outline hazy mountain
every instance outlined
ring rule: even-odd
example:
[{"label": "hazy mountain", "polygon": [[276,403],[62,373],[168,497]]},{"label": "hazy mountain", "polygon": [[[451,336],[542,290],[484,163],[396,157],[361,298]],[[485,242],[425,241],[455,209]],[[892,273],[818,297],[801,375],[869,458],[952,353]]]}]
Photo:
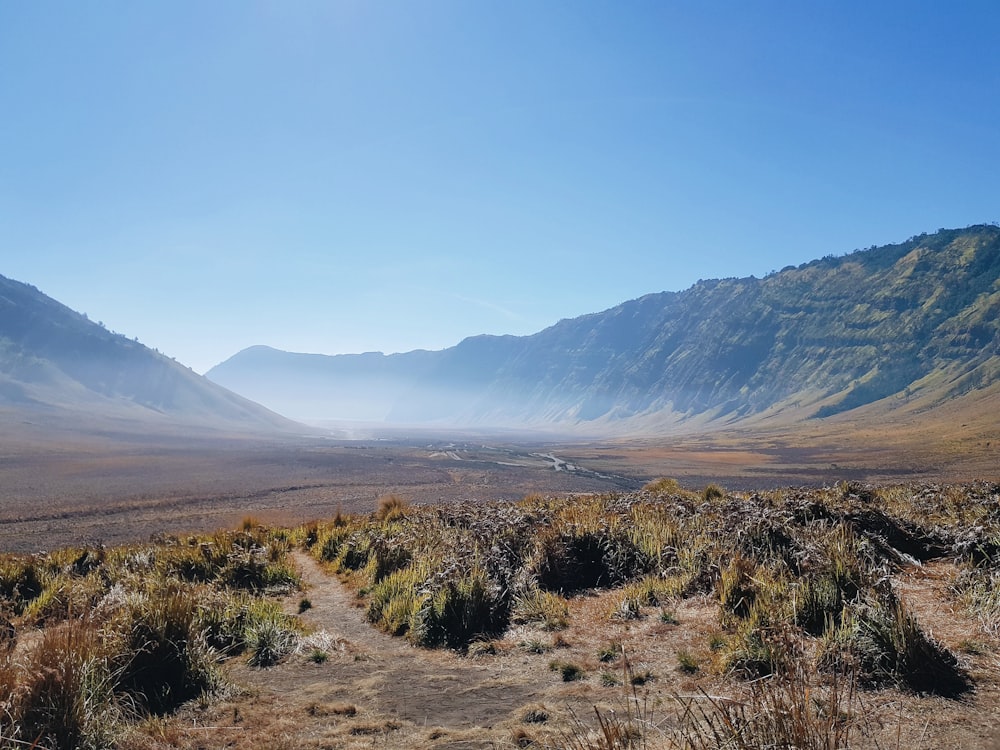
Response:
[{"label": "hazy mountain", "polygon": [[420,376],[430,369],[440,352],[417,351],[401,354],[385,355],[377,352],[361,354],[330,356],[284,352],[265,346],[255,346],[244,350],[234,357],[213,368],[206,375],[212,380],[295,419],[331,419],[381,421],[387,417]]},{"label": "hazy mountain", "polygon": [[[683,292],[651,294],[599,313],[563,321],[532,336],[478,336],[443,351],[331,356],[292,354],[256,347],[241,352],[207,373],[213,380],[297,417],[386,419],[390,421],[493,425],[640,425],[665,427],[683,422],[728,423],[754,418],[806,419],[830,416],[885,399],[899,406],[918,400],[926,407],[992,385],[1000,379],[1000,227],[978,226],[915,237],[903,243],[828,257],[758,278],[701,281]],[[314,413],[304,414],[301,404],[316,404]]]},{"label": "hazy mountain", "polygon": [[95,420],[111,420],[123,427],[136,422],[148,428],[157,424],[165,426],[194,425],[232,431],[295,430],[294,423],[231,392],[141,344],[109,331],[38,291],[35,287],[0,276],[0,410],[23,414],[25,419],[37,418],[96,426]]}]

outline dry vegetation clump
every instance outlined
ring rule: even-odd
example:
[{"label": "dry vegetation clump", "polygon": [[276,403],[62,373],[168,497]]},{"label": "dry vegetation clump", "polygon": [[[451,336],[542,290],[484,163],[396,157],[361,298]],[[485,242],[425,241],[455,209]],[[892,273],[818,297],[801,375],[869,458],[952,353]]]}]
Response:
[{"label": "dry vegetation clump", "polygon": [[864,705],[854,683],[838,675],[822,684],[817,682],[814,674],[797,662],[781,673],[748,683],[745,694],[738,699],[727,699],[703,694],[696,698],[680,699],[679,725],[659,747],[689,750],[715,750],[719,748],[732,748],[736,750],[769,750],[773,748],[830,750],[852,747],[871,736]]},{"label": "dry vegetation clump", "polygon": [[[712,486],[697,494],[662,479],[635,493],[557,499],[533,496],[516,503],[471,503],[441,507],[418,506],[390,496],[369,515],[343,515],[286,532],[269,530],[249,518],[239,530],[128,547],[64,550],[46,555],[0,557],[0,747],[113,747],[123,728],[139,717],[167,715],[183,701],[212,692],[220,683],[219,661],[240,654],[253,666],[275,665],[298,645],[294,622],[267,593],[288,590],[298,581],[287,552],[298,544],[353,588],[370,624],[418,645],[486,658],[543,653],[560,691],[625,689],[622,711],[604,711],[567,727],[555,714],[537,704],[510,736],[516,746],[544,742],[552,748],[844,748],[866,741],[864,696],[884,688],[958,698],[976,686],[960,660],[926,631],[905,598],[901,573],[929,561],[947,561],[953,596],[981,623],[986,637],[1000,632],[1000,484],[885,486],[846,484],[821,489],[734,493]],[[665,649],[670,658],[633,668],[623,642],[681,631],[694,612],[702,624]],[[682,678],[691,690],[673,703],[649,701],[649,683],[665,685],[668,678]],[[573,619],[592,613],[587,625],[609,629],[584,647]],[[705,684],[724,687],[725,698],[696,691]],[[387,726],[367,717],[349,730]],[[22,634],[41,629],[33,646]],[[315,667],[326,658],[314,648]]]},{"label": "dry vegetation clump", "polygon": [[[614,683],[627,685],[624,699],[618,710],[602,710],[595,707],[596,719],[592,724],[577,718],[555,743],[546,743],[545,747],[563,750],[829,750],[869,745],[874,735],[871,719],[855,682],[837,674],[820,683],[815,674],[797,662],[781,673],[748,682],[736,697],[728,698],[701,693],[693,696],[674,696],[670,704],[660,704],[638,688],[643,684],[625,657],[621,678]],[[871,746],[880,747],[876,739]]]},{"label": "dry vegetation clump", "polygon": [[114,748],[128,725],[143,716],[166,714],[184,702],[220,687],[219,661],[245,651],[253,664],[268,665],[290,650],[297,627],[275,602],[261,597],[264,591],[288,590],[298,579],[285,557],[289,546],[284,535],[257,527],[182,540],[164,539],[145,545],[117,548],[68,549],[29,557],[5,556],[0,563],[0,609],[13,615],[4,621],[5,642],[0,657],[0,747],[33,747],[41,750]]},{"label": "dry vegetation clump", "polygon": [[392,521],[404,518],[410,505],[404,498],[391,494],[379,498],[377,502],[376,518],[383,521]]},{"label": "dry vegetation clump", "polygon": [[565,629],[568,625],[569,611],[567,600],[561,595],[538,589],[531,589],[515,597],[511,621],[514,624],[522,624],[535,623],[540,625],[543,629],[552,631]]},{"label": "dry vegetation clump", "polygon": [[285,560],[291,546],[285,533],[274,533],[247,518],[241,531],[221,531],[207,537],[164,540],[165,550],[161,550],[155,562],[165,575],[188,581],[210,583],[234,589],[244,589],[254,591],[283,590],[297,583],[297,573]]},{"label": "dry vegetation clump", "polygon": [[978,617],[985,632],[1000,636],[1000,569],[992,566],[976,566],[967,568],[955,586],[956,592],[969,609]]},{"label": "dry vegetation clump", "polygon": [[[299,533],[315,556],[343,575],[365,601],[369,621],[393,635],[404,635],[417,645],[465,650],[472,643],[498,637],[512,625],[557,631],[570,623],[567,597],[598,588],[619,588],[606,615],[613,621],[637,620],[658,612],[670,612],[685,597],[708,594],[718,602],[719,637],[709,647],[711,664],[699,663],[719,674],[755,678],[789,674],[803,665],[837,675],[849,670],[861,687],[897,686],[919,692],[959,695],[972,686],[955,657],[923,631],[892,589],[892,573],[919,560],[949,559],[966,569],[959,592],[987,623],[996,624],[1000,599],[997,591],[1000,526],[997,485],[880,487],[850,483],[820,489],[728,494],[713,484],[700,494],[683,490],[670,480],[658,480],[637,493],[556,499],[531,496],[516,504],[470,504],[439,508],[417,507],[314,524]],[[543,642],[528,635],[521,643]]]},{"label": "dry vegetation clump", "polygon": [[865,687],[902,686],[921,693],[934,693],[947,696],[958,696],[971,689],[971,682],[959,667],[957,658],[923,631],[914,617],[890,590],[882,589],[870,594],[862,601],[854,603],[845,614],[839,627],[828,629],[816,660],[820,668],[852,672]]}]

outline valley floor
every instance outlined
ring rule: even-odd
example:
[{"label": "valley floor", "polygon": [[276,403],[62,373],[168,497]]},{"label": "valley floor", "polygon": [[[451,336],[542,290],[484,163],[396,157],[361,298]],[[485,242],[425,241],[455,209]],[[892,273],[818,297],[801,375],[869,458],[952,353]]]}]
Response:
[{"label": "valley floor", "polygon": [[596,441],[490,434],[389,430],[347,440],[310,436],[276,439],[175,437],[131,435],[76,437],[27,436],[16,429],[0,430],[0,551],[29,552],[71,545],[141,541],[159,533],[204,532],[235,525],[248,513],[268,522],[290,525],[343,512],[369,512],[379,496],[394,492],[416,503],[515,500],[531,493],[556,494],[634,490],[653,477],[670,475],[694,490],[713,482],[734,490],[831,485],[839,481],[961,481],[1000,478],[1000,437],[978,432],[966,435],[962,424],[932,440],[919,432],[842,423],[812,430],[724,432]]}]

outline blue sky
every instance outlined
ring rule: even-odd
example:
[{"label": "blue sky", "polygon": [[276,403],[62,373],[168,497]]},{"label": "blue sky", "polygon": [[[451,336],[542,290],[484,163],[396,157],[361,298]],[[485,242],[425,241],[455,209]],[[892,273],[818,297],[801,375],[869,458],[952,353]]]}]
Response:
[{"label": "blue sky", "polygon": [[298,1],[0,2],[0,274],[35,284],[46,293],[202,372],[250,344],[324,353],[444,348],[474,333],[532,333],[563,318],[600,310],[649,292],[685,289],[700,278],[752,275],[937,229],[1000,220],[1000,4],[993,2],[601,2],[529,0]]}]

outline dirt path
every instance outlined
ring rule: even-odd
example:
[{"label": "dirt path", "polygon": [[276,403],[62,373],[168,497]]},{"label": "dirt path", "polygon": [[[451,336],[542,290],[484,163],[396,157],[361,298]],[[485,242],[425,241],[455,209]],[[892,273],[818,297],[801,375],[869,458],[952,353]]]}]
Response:
[{"label": "dirt path", "polygon": [[[281,697],[289,697],[320,706],[349,703],[374,714],[424,726],[453,729],[488,728],[510,717],[512,711],[535,698],[534,688],[504,674],[498,660],[472,661],[447,652],[416,649],[400,638],[393,638],[369,626],[353,595],[333,576],[326,574],[314,559],[298,551],[292,556],[301,573],[311,607],[301,615],[302,621],[316,630],[313,641],[333,645],[328,660],[321,664],[298,658],[274,670],[260,671],[245,670],[246,680]],[[297,608],[297,596],[287,606]]]},{"label": "dirt path", "polygon": [[[674,622],[663,622],[653,607],[638,620],[618,621],[607,617],[619,592],[602,590],[570,600],[570,627],[554,634],[517,626],[496,642],[497,654],[479,658],[461,657],[449,651],[420,649],[375,630],[366,621],[353,593],[306,554],[292,553],[307,590],[286,599],[287,612],[296,612],[303,595],[312,605],[300,618],[313,630],[302,651],[270,669],[252,669],[241,659],[226,664],[226,678],[242,688],[230,698],[188,708],[171,721],[169,741],[142,749],[229,750],[319,750],[405,747],[411,750],[481,750],[525,746],[526,737],[540,747],[551,741],[557,746],[581,726],[574,717],[592,717],[596,704],[605,712],[623,710],[629,691],[620,662],[606,664],[600,654],[612,642],[629,654],[634,674],[644,675],[643,700],[655,707],[655,724],[649,723],[650,747],[670,746],[656,741],[673,724],[671,695],[723,694],[739,687],[714,673],[710,637],[718,631],[717,604],[706,596],[677,601]],[[927,750],[948,747],[1000,749],[995,742],[1000,691],[996,678],[996,657],[1000,643],[983,633],[947,592],[955,566],[935,563],[901,570],[893,579],[901,598],[928,632],[958,653],[963,665],[975,682],[975,690],[954,700],[887,689],[864,694],[865,726],[885,741],[879,746]],[[575,664],[584,672],[581,680],[565,682],[549,667],[552,661]],[[694,674],[677,668],[681,652],[699,665]],[[971,634],[983,647],[974,654],[963,648]],[[309,659],[315,648],[328,655],[324,661]],[[540,708],[550,719],[526,719]],[[872,746],[858,736],[858,747]]]}]

